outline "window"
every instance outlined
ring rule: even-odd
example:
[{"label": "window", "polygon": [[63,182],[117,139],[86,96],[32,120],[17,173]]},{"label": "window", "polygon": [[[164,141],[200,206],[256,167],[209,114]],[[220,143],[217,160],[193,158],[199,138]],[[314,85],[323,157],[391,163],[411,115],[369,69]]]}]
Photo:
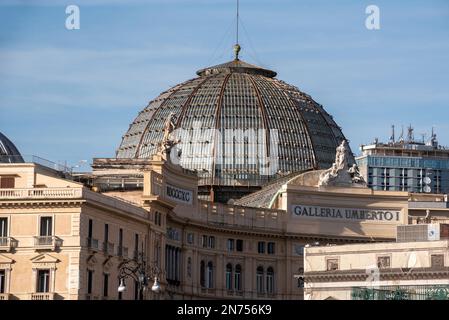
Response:
[{"label": "window", "polygon": [[106,297],[108,296],[109,286],[109,274],[104,274],[103,277],[103,296]]},{"label": "window", "polygon": [[262,254],[265,253],[265,242],[258,242],[258,253]]},{"label": "window", "polygon": [[205,274],[206,270],[205,272],[205,262],[203,261],[201,261],[200,266],[200,283],[201,287],[206,287]]},{"label": "window", "polygon": [[8,230],[8,219],[6,218],[0,218],[0,246],[3,246],[7,244]]},{"label": "window", "polygon": [[432,268],[439,267],[444,267],[444,255],[442,254],[433,254],[435,255],[431,255],[431,266]]},{"label": "window", "polygon": [[389,256],[382,256],[377,258],[377,262],[378,268],[382,269],[386,268],[390,268],[391,266],[391,261]]},{"label": "window", "polygon": [[118,245],[119,247],[120,252],[121,250],[120,254],[123,254],[123,230],[121,227],[119,230],[119,243]]},{"label": "window", "polygon": [[139,236],[136,232],[135,236],[134,251],[134,258],[137,259],[138,257],[138,248],[139,240]]},{"label": "window", "polygon": [[296,244],[294,246],[294,250],[296,255],[304,255],[304,245]]},{"label": "window", "polygon": [[215,237],[213,236],[209,236],[209,248],[215,248]]},{"label": "window", "polygon": [[52,217],[41,217],[40,220],[40,236],[52,236]]},{"label": "window", "polygon": [[110,225],[106,224],[104,226],[104,241],[106,244],[109,240],[109,226]]},{"label": "window", "polygon": [[214,282],[213,271],[213,263],[210,261],[209,260],[207,267],[207,288],[212,288],[214,287],[213,282]]},{"label": "window", "polygon": [[242,275],[241,277],[242,270],[241,266],[239,264],[235,266],[234,282],[234,286],[235,290],[240,291],[242,290],[241,284],[242,280]]},{"label": "window", "polygon": [[5,177],[5,176],[0,178],[0,188],[15,188],[15,178],[13,177]]},{"label": "window", "polygon": [[272,294],[274,293],[274,271],[272,267],[269,267],[267,270],[266,283],[267,293]]},{"label": "window", "polygon": [[238,252],[242,252],[243,250],[243,240],[239,239],[236,242],[236,249]]},{"label": "window", "polygon": [[92,294],[93,278],[93,270],[88,270],[87,281],[87,294]]},{"label": "window", "polygon": [[49,292],[50,290],[50,286],[49,288],[50,282],[50,270],[46,269],[40,269],[42,270],[38,270],[37,277],[37,292],[43,293],[45,292]]},{"label": "window", "polygon": [[267,249],[268,254],[275,254],[275,243],[273,242],[268,242]]},{"label": "window", "polygon": [[340,269],[338,267],[338,259],[327,259],[327,264],[326,262],[327,267],[326,271],[332,271]]},{"label": "window", "polygon": [[6,275],[5,270],[0,270],[0,294],[5,293],[6,281]]},{"label": "window", "polygon": [[139,284],[137,280],[134,280],[134,300],[139,300]]},{"label": "window", "polygon": [[257,268],[256,279],[257,293],[264,293],[263,282],[264,270],[262,266],[260,266]]},{"label": "window", "polygon": [[203,235],[202,238],[202,247],[207,248],[207,239],[208,239],[206,235]]},{"label": "window", "polygon": [[234,249],[234,239],[228,239],[227,242],[227,250],[229,251],[233,251]]},{"label": "window", "polygon": [[91,238],[89,239],[93,238],[93,220],[91,219],[89,219],[88,230],[88,238]]},{"label": "window", "polygon": [[232,266],[231,264],[227,264],[226,269],[226,289],[228,290],[232,290]]},{"label": "window", "polygon": [[188,233],[187,236],[187,241],[189,244],[193,244],[194,242],[194,234],[192,233]]},{"label": "window", "polygon": [[155,211],[154,220],[155,218],[155,224],[160,226],[161,224],[161,213],[157,211]]}]

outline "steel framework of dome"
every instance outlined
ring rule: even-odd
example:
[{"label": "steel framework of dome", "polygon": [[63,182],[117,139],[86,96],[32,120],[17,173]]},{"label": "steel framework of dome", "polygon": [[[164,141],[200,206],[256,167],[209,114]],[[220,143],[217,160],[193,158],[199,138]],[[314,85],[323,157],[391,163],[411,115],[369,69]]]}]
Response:
[{"label": "steel framework of dome", "polygon": [[4,135],[0,132],[0,163],[23,163],[24,161],[20,153],[14,144]]},{"label": "steel framework of dome", "polygon": [[[150,102],[146,108],[140,112],[123,137],[115,157],[120,159],[135,158],[149,158],[156,153],[164,134],[164,124],[169,115],[174,113],[176,127],[191,133],[182,135],[179,145],[182,149],[180,164],[185,168],[197,171],[200,178],[200,185],[218,188],[245,186],[250,187],[260,187],[274,178],[310,169],[321,169],[330,167],[334,160],[336,148],[345,138],[340,128],[326,111],[308,95],[300,91],[295,87],[275,78],[277,73],[236,59],[230,62],[199,70],[196,77],[173,87]],[[269,175],[265,174],[260,158],[263,154],[268,155],[271,149],[276,151],[277,170]],[[231,129],[263,131],[263,136],[226,139],[224,131]],[[278,140],[273,142],[273,131],[277,131]],[[223,134],[219,139],[214,129]]]}]

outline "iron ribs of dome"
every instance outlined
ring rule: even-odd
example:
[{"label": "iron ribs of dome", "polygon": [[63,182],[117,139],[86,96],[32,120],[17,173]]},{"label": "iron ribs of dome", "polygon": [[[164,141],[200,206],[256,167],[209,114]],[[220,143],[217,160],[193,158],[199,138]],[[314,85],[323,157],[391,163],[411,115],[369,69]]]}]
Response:
[{"label": "iron ribs of dome", "polygon": [[[239,60],[235,60],[227,63],[199,70],[198,77],[175,86],[154,99],[136,118],[125,134],[115,156],[122,159],[149,158],[157,152],[158,145],[162,139],[165,122],[170,113],[175,113],[176,127],[193,133],[181,137],[180,145],[182,149],[181,164],[184,168],[198,171],[201,185],[218,186],[261,186],[273,178],[304,170],[329,168],[334,161],[335,149],[345,137],[340,128],[326,111],[308,95],[300,91],[295,87],[275,78],[276,72],[255,66]],[[220,130],[223,138],[226,130],[264,130],[264,135],[255,139],[253,144],[240,141],[229,142],[215,137],[215,129]],[[257,157],[268,156],[271,148],[277,152],[277,169],[272,175],[265,175]],[[261,155],[257,151],[261,144],[265,147],[265,154]],[[273,142],[273,134],[277,132],[277,143]]]}]

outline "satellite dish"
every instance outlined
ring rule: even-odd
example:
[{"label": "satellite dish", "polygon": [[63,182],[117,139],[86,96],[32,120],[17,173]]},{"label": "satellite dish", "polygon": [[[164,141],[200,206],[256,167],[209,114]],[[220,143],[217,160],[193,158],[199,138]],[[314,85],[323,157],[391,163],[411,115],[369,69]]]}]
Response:
[{"label": "satellite dish", "polygon": [[425,177],[423,180],[425,184],[430,184],[431,183],[431,179],[429,177]]},{"label": "satellite dish", "polygon": [[431,192],[431,188],[430,187],[426,185],[423,189],[425,193],[430,193]]}]

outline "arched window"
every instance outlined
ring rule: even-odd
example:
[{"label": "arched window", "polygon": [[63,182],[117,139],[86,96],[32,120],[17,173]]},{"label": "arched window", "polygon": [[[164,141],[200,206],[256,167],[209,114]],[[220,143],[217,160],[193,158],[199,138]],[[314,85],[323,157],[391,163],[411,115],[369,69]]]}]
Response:
[{"label": "arched window", "polygon": [[235,266],[234,282],[234,286],[235,290],[240,291],[242,290],[242,278],[241,273],[242,275],[242,271],[241,264],[240,266],[239,264]]},{"label": "arched window", "polygon": [[266,279],[266,283],[267,293],[272,294],[274,293],[274,271],[272,267],[268,267],[267,272]]},{"label": "arched window", "polygon": [[205,274],[206,274],[205,267],[205,263],[206,262],[202,261],[200,263],[200,283],[201,287],[206,287]]},{"label": "arched window", "polygon": [[263,280],[264,274],[264,270],[262,266],[259,266],[257,269],[256,277],[257,293],[264,293],[264,284]]},{"label": "arched window", "polygon": [[214,287],[213,282],[214,279],[213,274],[213,264],[210,260],[207,265],[207,288],[212,288]]},{"label": "arched window", "polygon": [[226,265],[226,289],[228,290],[232,290],[232,266],[230,263]]}]

